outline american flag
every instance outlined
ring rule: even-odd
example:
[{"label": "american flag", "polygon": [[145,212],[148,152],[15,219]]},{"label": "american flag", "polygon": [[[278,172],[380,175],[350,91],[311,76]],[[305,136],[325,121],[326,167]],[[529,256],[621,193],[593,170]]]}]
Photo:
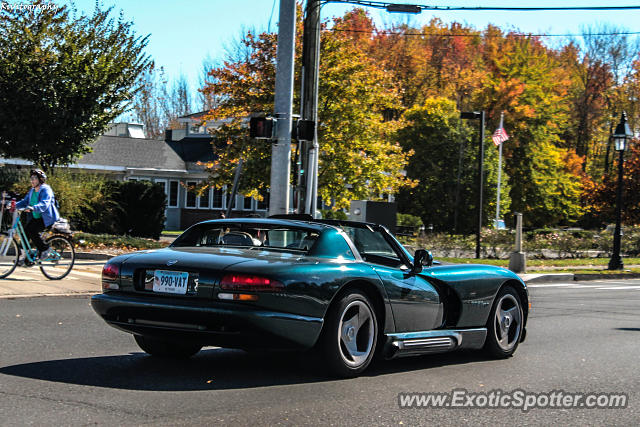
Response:
[{"label": "american flag", "polygon": [[506,141],[510,138],[502,126],[501,126],[493,133],[492,137],[493,143],[497,146]]}]

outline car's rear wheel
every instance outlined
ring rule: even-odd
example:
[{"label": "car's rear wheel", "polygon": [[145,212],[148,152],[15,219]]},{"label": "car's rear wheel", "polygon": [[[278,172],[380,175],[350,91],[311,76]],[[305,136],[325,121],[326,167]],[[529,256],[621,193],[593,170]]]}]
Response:
[{"label": "car's rear wheel", "polygon": [[516,350],[521,339],[524,317],[520,298],[516,290],[510,286],[506,286],[500,290],[494,303],[489,319],[487,327],[487,338],[484,348],[489,355],[498,358],[506,358],[511,356]]},{"label": "car's rear wheel", "polygon": [[141,349],[152,356],[174,358],[187,358],[192,356],[201,350],[202,346],[195,344],[185,343],[158,339],[140,335],[134,335],[135,341]]},{"label": "car's rear wheel", "polygon": [[378,324],[376,314],[372,304],[368,297],[359,291],[354,290],[346,293],[334,304],[329,308],[322,337],[321,350],[331,372],[343,377],[353,377],[364,371],[370,364],[376,349],[378,334]]}]

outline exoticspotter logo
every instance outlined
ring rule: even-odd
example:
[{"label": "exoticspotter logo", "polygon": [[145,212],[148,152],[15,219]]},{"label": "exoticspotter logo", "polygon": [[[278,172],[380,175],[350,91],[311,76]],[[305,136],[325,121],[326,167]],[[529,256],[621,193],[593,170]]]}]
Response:
[{"label": "exoticspotter logo", "polygon": [[599,393],[595,392],[581,393],[575,393],[558,390],[537,393],[520,389],[506,391],[497,389],[486,392],[472,392],[465,389],[455,389],[448,393],[399,393],[398,398],[398,404],[401,409],[418,408],[476,409],[519,409],[525,412],[534,409],[615,409],[626,408],[628,404],[628,395],[624,393]]}]

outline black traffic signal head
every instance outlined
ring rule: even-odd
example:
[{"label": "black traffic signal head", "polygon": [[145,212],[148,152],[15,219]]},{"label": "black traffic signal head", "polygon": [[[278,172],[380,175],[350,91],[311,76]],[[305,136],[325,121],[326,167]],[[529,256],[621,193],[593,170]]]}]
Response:
[{"label": "black traffic signal head", "polygon": [[274,119],[270,117],[252,117],[250,120],[250,137],[257,139],[273,139],[274,123]]}]

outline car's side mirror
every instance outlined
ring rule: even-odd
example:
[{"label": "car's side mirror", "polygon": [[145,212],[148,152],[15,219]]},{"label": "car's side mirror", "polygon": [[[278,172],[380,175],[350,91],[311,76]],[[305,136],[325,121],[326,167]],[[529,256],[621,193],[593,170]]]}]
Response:
[{"label": "car's side mirror", "polygon": [[417,249],[414,255],[414,261],[412,271],[414,273],[419,273],[423,270],[423,266],[431,267],[433,263],[433,257],[430,252],[423,249]]}]

